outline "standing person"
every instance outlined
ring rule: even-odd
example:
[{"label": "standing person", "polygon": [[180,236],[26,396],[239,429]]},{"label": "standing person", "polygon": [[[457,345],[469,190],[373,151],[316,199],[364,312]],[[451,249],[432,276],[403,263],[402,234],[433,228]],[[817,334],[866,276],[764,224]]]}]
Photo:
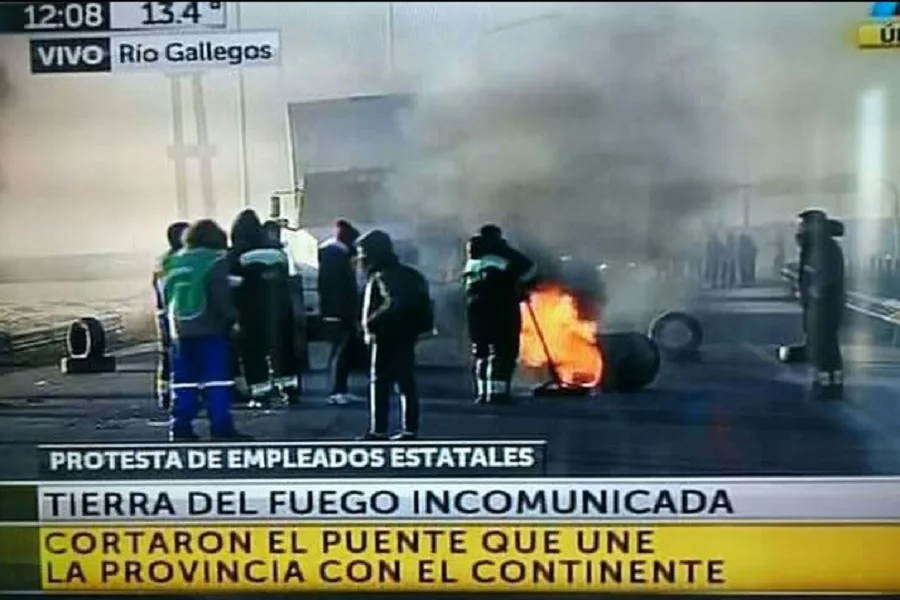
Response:
[{"label": "standing person", "polygon": [[299,401],[301,381],[297,335],[297,318],[305,318],[306,314],[302,294],[302,282],[297,286],[297,270],[287,244],[281,237],[281,226],[276,220],[267,220],[263,225],[264,234],[270,248],[282,253],[285,261],[285,269],[278,272],[278,277],[274,278],[273,304],[278,316],[274,344],[272,351],[272,367],[273,383],[286,397],[287,403],[293,405]]},{"label": "standing person", "polygon": [[511,384],[520,349],[521,317],[520,305],[525,293],[536,281],[537,269],[533,261],[507,244],[499,227],[490,224],[482,227],[477,235],[471,238],[468,245],[468,255],[463,275],[467,298],[467,317],[475,364],[476,395],[475,403],[505,403],[511,399]]},{"label": "standing person", "polygon": [[734,232],[729,232],[726,236],[724,248],[724,274],[725,288],[732,289],[737,286],[739,277],[739,252],[738,239]]},{"label": "standing person", "polygon": [[775,250],[773,259],[771,276],[776,281],[782,279],[782,270],[787,262],[785,242],[785,237],[781,231],[776,231],[774,234],[774,240]]},{"label": "standing person", "polygon": [[200,406],[199,393],[203,392],[210,423],[210,434],[215,439],[244,438],[235,429],[231,413],[234,383],[231,370],[229,333],[237,317],[228,280],[228,264],[226,258],[227,237],[215,221],[204,219],[193,223],[185,232],[185,247],[166,260],[163,275],[164,297],[172,340],[172,384],[174,396],[170,434],[171,441],[188,441],[198,439],[192,427]]},{"label": "standing person", "polygon": [[268,243],[274,248],[285,248],[285,244],[281,238],[281,227],[277,220],[268,219],[262,225],[264,235]]},{"label": "standing person", "polygon": [[749,286],[755,284],[756,276],[756,262],[758,249],[753,238],[747,231],[743,231],[738,238],[738,248],[740,271],[740,282],[742,286]]},{"label": "standing person", "polygon": [[718,234],[714,231],[710,233],[707,241],[705,257],[705,276],[706,282],[711,289],[715,289],[721,287],[723,278],[723,266],[725,250],[722,242]]},{"label": "standing person", "polygon": [[329,363],[331,370],[331,391],[328,403],[340,405],[362,400],[349,393],[348,383],[351,370],[358,357],[359,345],[360,292],[354,262],[357,252],[356,244],[360,232],[348,221],[342,219],[337,221],[335,235],[321,243],[318,249],[318,290],[320,314],[327,326],[331,344]]},{"label": "standing person", "polygon": [[[232,228],[232,246],[230,260],[230,273],[241,281],[234,294],[239,314],[241,359],[249,393],[251,405],[265,407],[275,401],[296,400],[297,377],[292,367],[288,376],[285,364],[292,361],[292,352],[285,353],[286,345],[282,344],[282,328],[290,306],[287,286],[288,260],[282,249],[273,248],[256,213],[251,209],[246,209],[237,216]],[[272,378],[275,367],[283,377],[277,381]]]},{"label": "standing person", "polygon": [[158,347],[158,355],[155,386],[158,406],[162,409],[168,411],[171,405],[170,377],[171,373],[171,337],[166,316],[166,308],[164,294],[163,277],[166,261],[183,247],[182,237],[189,226],[188,222],[178,221],[169,225],[166,232],[168,247],[167,251],[159,258],[155,266],[152,278],[152,283],[154,291],[157,321]]},{"label": "standing person", "polygon": [[365,341],[370,346],[370,429],[361,439],[382,440],[388,437],[390,402],[393,389],[397,387],[401,396],[402,408],[402,430],[390,439],[406,440],[418,438],[420,419],[420,403],[415,372],[415,347],[419,336],[432,331],[434,323],[433,306],[427,281],[419,271],[400,262],[395,252],[390,236],[383,231],[373,230],[360,238],[358,243],[361,264],[367,276],[362,311],[362,327]]},{"label": "standing person", "polygon": [[796,237],[800,252],[799,286],[808,361],[814,372],[812,388],[813,398],[823,400],[841,400],[843,396],[843,364],[839,336],[845,302],[845,280],[843,251],[835,238],[843,234],[843,225],[839,222],[829,220],[823,211],[812,209],[801,213]]}]

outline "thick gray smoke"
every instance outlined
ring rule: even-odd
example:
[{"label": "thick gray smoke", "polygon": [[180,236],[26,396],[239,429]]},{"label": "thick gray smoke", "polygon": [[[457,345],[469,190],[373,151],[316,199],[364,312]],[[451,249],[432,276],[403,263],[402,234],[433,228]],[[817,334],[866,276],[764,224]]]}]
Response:
[{"label": "thick gray smoke", "polygon": [[681,14],[678,6],[645,5],[636,13],[608,4],[586,4],[486,33],[476,56],[464,57],[452,65],[435,66],[405,126],[417,150],[397,175],[394,193],[422,216],[453,220],[464,234],[487,220],[501,224],[514,241],[542,248],[548,255],[569,255],[592,266],[608,261],[645,261],[683,250],[683,243],[712,201],[709,182],[720,161],[715,142],[719,127],[717,105],[721,75],[714,50],[713,29],[703,29]]}]

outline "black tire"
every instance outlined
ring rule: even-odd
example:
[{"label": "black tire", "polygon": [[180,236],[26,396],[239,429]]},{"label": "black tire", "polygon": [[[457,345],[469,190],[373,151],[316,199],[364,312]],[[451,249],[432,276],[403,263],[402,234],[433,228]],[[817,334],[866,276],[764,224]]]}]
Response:
[{"label": "black tire", "polygon": [[645,335],[636,332],[604,334],[598,337],[598,343],[603,357],[604,367],[600,388],[605,392],[623,392],[628,393],[640,391],[652,383],[658,374],[661,364],[661,357],[656,343]]},{"label": "black tire", "polygon": [[[703,342],[703,332],[702,327],[698,319],[691,315],[680,311],[668,311],[658,316],[651,324],[649,331],[649,336],[656,344],[661,354],[670,359],[677,359],[696,358]],[[674,325],[681,326],[688,332],[688,340],[680,344],[674,344],[667,342],[665,334],[666,329]]]},{"label": "black tire", "polygon": [[85,317],[72,322],[69,326],[66,335],[66,351],[68,356],[72,358],[100,358],[106,355],[106,334],[103,324],[97,319],[93,317]]}]

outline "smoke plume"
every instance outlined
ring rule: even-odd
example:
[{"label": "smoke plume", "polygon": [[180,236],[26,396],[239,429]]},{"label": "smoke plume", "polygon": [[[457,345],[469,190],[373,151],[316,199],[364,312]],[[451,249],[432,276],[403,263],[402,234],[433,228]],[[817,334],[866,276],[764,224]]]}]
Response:
[{"label": "smoke plume", "polygon": [[715,107],[721,79],[711,34],[682,14],[678,6],[644,5],[637,15],[608,4],[584,5],[534,19],[484,34],[476,57],[431,69],[405,125],[416,151],[399,171],[394,182],[394,195],[421,217],[450,221],[465,235],[487,220],[501,224],[513,241],[556,258],[562,255],[592,268],[608,260],[641,261],[680,251],[691,227],[713,201],[708,180],[719,159],[715,141],[719,126]]}]

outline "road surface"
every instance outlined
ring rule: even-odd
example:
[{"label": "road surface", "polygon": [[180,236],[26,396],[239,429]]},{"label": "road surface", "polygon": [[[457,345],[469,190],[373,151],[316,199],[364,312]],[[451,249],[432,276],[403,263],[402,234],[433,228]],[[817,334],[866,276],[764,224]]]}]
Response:
[{"label": "road surface", "polygon": [[[546,439],[548,443],[548,474],[559,476],[762,475],[835,475],[900,474],[900,352],[848,347],[848,399],[842,403],[822,403],[805,398],[805,375],[795,367],[785,367],[774,360],[776,345],[797,340],[799,321],[796,307],[778,289],[752,289],[702,295],[692,309],[704,325],[705,340],[702,361],[691,364],[665,364],[653,386],[635,395],[609,394],[577,399],[531,398],[527,382],[520,382],[521,403],[510,407],[475,407],[470,402],[467,373],[459,368],[422,368],[420,377],[424,406],[422,436],[479,439]],[[32,448],[36,443],[164,441],[165,421],[151,397],[152,355],[137,348],[122,357],[120,374],[64,376],[52,367],[0,375],[0,479],[33,478],[36,467]],[[303,405],[269,411],[239,410],[236,418],[241,429],[261,440],[312,440],[347,439],[366,430],[368,407],[364,404],[333,407],[325,403],[326,381],[322,372],[309,375]],[[366,382],[359,377],[354,391],[364,395]]]}]

